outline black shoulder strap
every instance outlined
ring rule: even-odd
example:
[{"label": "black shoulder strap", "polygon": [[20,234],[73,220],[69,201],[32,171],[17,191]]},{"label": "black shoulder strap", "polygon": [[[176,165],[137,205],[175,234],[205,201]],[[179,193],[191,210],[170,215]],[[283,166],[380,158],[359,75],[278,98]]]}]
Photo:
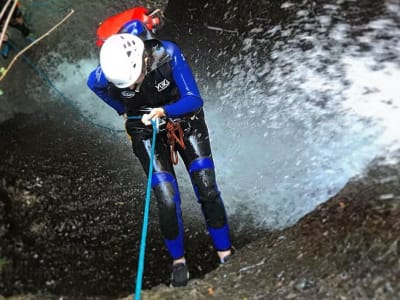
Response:
[{"label": "black shoulder strap", "polygon": [[155,39],[151,40],[144,41],[145,43],[146,51],[150,54],[149,71],[151,71],[163,65],[172,60],[172,58],[168,53],[165,48],[159,40]]}]

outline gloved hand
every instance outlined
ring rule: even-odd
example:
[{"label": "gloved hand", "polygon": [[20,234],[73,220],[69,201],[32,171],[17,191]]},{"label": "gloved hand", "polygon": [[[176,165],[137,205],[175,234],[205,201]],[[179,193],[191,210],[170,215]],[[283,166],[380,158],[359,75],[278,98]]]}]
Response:
[{"label": "gloved hand", "polygon": [[166,116],[165,113],[164,109],[161,107],[157,107],[159,108],[154,108],[149,112],[151,113],[145,114],[143,115],[141,120],[143,124],[147,126],[151,125],[151,120],[154,120],[159,119],[165,116]]}]

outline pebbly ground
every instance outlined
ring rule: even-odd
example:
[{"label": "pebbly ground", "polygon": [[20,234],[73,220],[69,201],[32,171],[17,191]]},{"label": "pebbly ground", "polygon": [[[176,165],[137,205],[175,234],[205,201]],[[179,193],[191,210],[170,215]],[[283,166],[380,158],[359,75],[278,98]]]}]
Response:
[{"label": "pebbly ground", "polygon": [[[62,114],[57,106],[46,106],[46,114],[39,111],[34,114],[18,114],[12,119],[0,125],[0,256],[1,260],[0,289],[2,295],[11,295],[30,292],[40,292],[70,295],[76,297],[93,296],[107,299],[128,294],[133,291],[136,274],[146,186],[145,174],[132,154],[130,143],[125,133],[105,131],[81,120],[71,111],[63,107]],[[218,266],[218,260],[206,233],[200,210],[193,193],[182,197],[186,232],[187,259],[191,262],[190,269],[193,278],[200,278]],[[161,284],[169,284],[170,260],[162,243],[158,227],[157,208],[152,198],[143,287],[148,288]],[[241,247],[262,234],[264,230],[251,228],[251,218],[241,220],[236,216],[231,216],[234,244]]]},{"label": "pebbly ground", "polygon": [[[140,219],[145,182],[134,160],[126,150],[128,142],[116,148],[116,140],[121,141],[122,136],[89,129],[79,121],[56,123],[53,117],[41,118],[25,115],[19,116],[1,125],[1,150],[2,163],[0,169],[1,189],[0,200],[1,273],[0,290],[7,299],[105,299],[131,299],[136,272]],[[150,225],[142,299],[400,299],[400,191],[399,164],[387,165],[378,160],[372,163],[367,173],[349,183],[340,193],[305,216],[292,227],[272,232],[249,230],[235,233],[234,239],[238,249],[230,262],[223,266],[218,266],[206,235],[195,218],[187,222],[188,249],[191,272],[194,278],[186,288],[172,289],[168,287],[169,261],[160,242],[156,218]],[[246,220],[238,220],[232,217],[234,231]]]}]

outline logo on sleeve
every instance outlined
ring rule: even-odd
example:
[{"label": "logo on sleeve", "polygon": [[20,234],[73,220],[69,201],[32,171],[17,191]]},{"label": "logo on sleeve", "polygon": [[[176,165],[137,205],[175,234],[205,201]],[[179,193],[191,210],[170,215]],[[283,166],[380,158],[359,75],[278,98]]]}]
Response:
[{"label": "logo on sleeve", "polygon": [[135,91],[134,91],[125,90],[121,92],[121,95],[126,98],[133,98],[135,95]]},{"label": "logo on sleeve", "polygon": [[96,81],[99,82],[101,81],[101,75],[103,74],[102,70],[100,66],[99,65],[96,69],[95,73],[96,77]]},{"label": "logo on sleeve", "polygon": [[166,79],[164,79],[164,80],[156,84],[155,86],[158,92],[160,92],[166,89],[170,84],[170,82]]}]

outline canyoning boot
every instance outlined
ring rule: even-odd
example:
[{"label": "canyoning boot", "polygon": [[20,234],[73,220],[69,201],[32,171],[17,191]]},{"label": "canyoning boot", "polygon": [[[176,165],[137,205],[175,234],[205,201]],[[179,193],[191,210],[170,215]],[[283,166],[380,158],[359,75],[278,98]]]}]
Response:
[{"label": "canyoning boot", "polygon": [[171,287],[179,287],[186,286],[189,280],[189,274],[188,269],[185,263],[177,263],[172,266],[171,283]]},{"label": "canyoning boot", "polygon": [[234,247],[231,247],[231,253],[222,258],[220,258],[220,264],[222,265],[228,263],[230,261],[236,250]]},{"label": "canyoning boot", "polygon": [[226,264],[231,259],[231,255],[228,255],[220,259],[220,263],[222,264]]}]

